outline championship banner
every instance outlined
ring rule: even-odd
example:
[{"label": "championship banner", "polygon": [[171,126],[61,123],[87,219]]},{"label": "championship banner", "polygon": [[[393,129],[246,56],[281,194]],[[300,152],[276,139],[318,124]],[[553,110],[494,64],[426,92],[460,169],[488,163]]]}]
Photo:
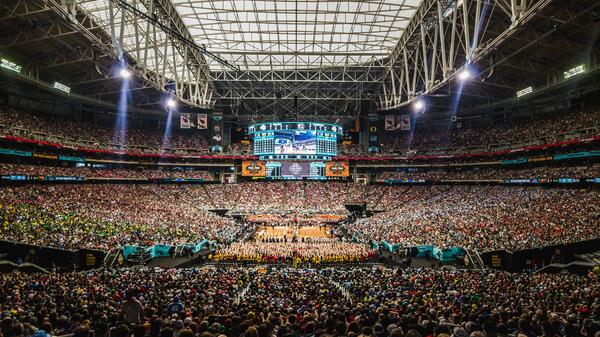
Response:
[{"label": "championship banner", "polygon": [[328,162],[326,163],[325,172],[325,176],[330,177],[347,177],[350,175],[349,166],[349,162],[345,161],[331,161],[333,162]]},{"label": "championship banner", "polygon": [[264,161],[242,161],[242,176],[259,177],[265,177],[266,175],[266,162]]},{"label": "championship banner", "polygon": [[197,129],[207,129],[208,127],[208,115],[206,114],[197,114],[197,124],[196,122]]},{"label": "championship banner", "polygon": [[223,113],[219,112],[214,112],[211,117],[212,133],[212,148],[211,146],[213,152],[222,152],[223,147],[224,127]]},{"label": "championship banner", "polygon": [[398,116],[394,115],[385,115],[384,124],[384,129],[387,131],[393,131],[399,129],[405,131],[411,130],[411,120],[410,115],[402,115]]},{"label": "championship banner", "polygon": [[410,115],[401,115],[400,125],[400,129],[404,131],[411,130],[411,120]]},{"label": "championship banner", "polygon": [[191,125],[190,113],[181,113],[180,116],[180,128],[183,129],[188,129],[192,126]]},{"label": "championship banner", "polygon": [[395,115],[385,115],[385,125],[384,129],[387,131],[391,131],[396,130],[397,127],[396,126]]}]

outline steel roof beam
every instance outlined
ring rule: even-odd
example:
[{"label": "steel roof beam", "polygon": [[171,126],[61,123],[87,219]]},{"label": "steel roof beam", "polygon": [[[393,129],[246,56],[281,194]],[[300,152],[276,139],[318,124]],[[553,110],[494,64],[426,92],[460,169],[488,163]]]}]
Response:
[{"label": "steel roof beam", "polygon": [[[432,93],[444,87],[468,63],[475,63],[484,59],[493,51],[497,49],[517,31],[516,26],[525,25],[549,4],[552,0],[522,0],[517,4],[514,0],[510,15],[511,19],[506,21],[507,11],[498,9],[506,4],[496,0],[463,0],[459,6],[457,1],[425,0],[393,52],[389,60],[389,66],[384,74],[384,82],[379,93],[378,105],[381,110],[388,110],[402,107],[418,96]],[[508,21],[503,30],[493,33],[487,30],[493,20],[495,26]]]}]

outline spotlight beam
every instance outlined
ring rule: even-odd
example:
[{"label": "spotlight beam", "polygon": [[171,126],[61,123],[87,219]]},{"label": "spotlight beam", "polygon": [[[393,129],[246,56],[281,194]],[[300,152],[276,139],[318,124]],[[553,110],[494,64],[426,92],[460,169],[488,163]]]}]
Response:
[{"label": "spotlight beam", "polygon": [[424,102],[420,99],[418,99],[418,100],[414,102],[413,106],[416,111],[420,111],[424,109]]},{"label": "spotlight beam", "polygon": [[124,68],[121,68],[119,72],[119,76],[125,79],[129,79],[131,77],[132,73],[127,68],[123,67]]},{"label": "spotlight beam", "polygon": [[177,106],[177,102],[172,98],[169,98],[166,102],[167,107],[171,109],[175,108]]},{"label": "spotlight beam", "polygon": [[471,78],[472,75],[469,69],[467,68],[466,68],[459,72],[458,76],[459,80],[464,81],[470,78]]}]

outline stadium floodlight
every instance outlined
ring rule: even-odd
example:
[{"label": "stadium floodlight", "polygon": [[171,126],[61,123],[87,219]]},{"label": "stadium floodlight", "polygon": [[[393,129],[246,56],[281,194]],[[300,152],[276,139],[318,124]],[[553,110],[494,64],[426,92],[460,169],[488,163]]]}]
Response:
[{"label": "stadium floodlight", "polygon": [[565,72],[564,73],[564,78],[567,79],[568,79],[579,74],[581,74],[585,72],[585,70],[584,65],[580,65],[578,66],[573,68]]},{"label": "stadium floodlight", "polygon": [[468,68],[465,68],[458,73],[458,78],[462,81],[464,81],[470,78],[472,74],[471,73]]},{"label": "stadium floodlight", "polygon": [[10,61],[3,58],[0,61],[0,67],[11,71],[16,73],[20,73],[22,68],[22,67]]},{"label": "stadium floodlight", "polygon": [[132,73],[127,68],[123,67],[124,68],[121,68],[119,72],[119,76],[125,79],[127,79],[131,77]]},{"label": "stadium floodlight", "polygon": [[168,98],[166,102],[167,107],[172,109],[176,107],[177,106],[177,102],[172,98]]},{"label": "stadium floodlight", "polygon": [[424,106],[424,102],[420,99],[418,99],[413,105],[414,109],[417,111],[423,110],[425,105]]},{"label": "stadium floodlight", "polygon": [[533,92],[533,88],[530,86],[521,90],[517,91],[516,96],[517,94],[517,98],[524,96]]}]

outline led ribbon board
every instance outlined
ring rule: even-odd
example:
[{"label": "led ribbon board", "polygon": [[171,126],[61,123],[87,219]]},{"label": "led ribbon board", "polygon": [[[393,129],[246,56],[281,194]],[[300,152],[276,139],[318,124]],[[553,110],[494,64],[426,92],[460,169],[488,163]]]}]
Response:
[{"label": "led ribbon board", "polygon": [[20,73],[22,68],[22,67],[8,60],[4,59],[0,59],[0,67],[3,68],[7,69],[16,73]]}]

